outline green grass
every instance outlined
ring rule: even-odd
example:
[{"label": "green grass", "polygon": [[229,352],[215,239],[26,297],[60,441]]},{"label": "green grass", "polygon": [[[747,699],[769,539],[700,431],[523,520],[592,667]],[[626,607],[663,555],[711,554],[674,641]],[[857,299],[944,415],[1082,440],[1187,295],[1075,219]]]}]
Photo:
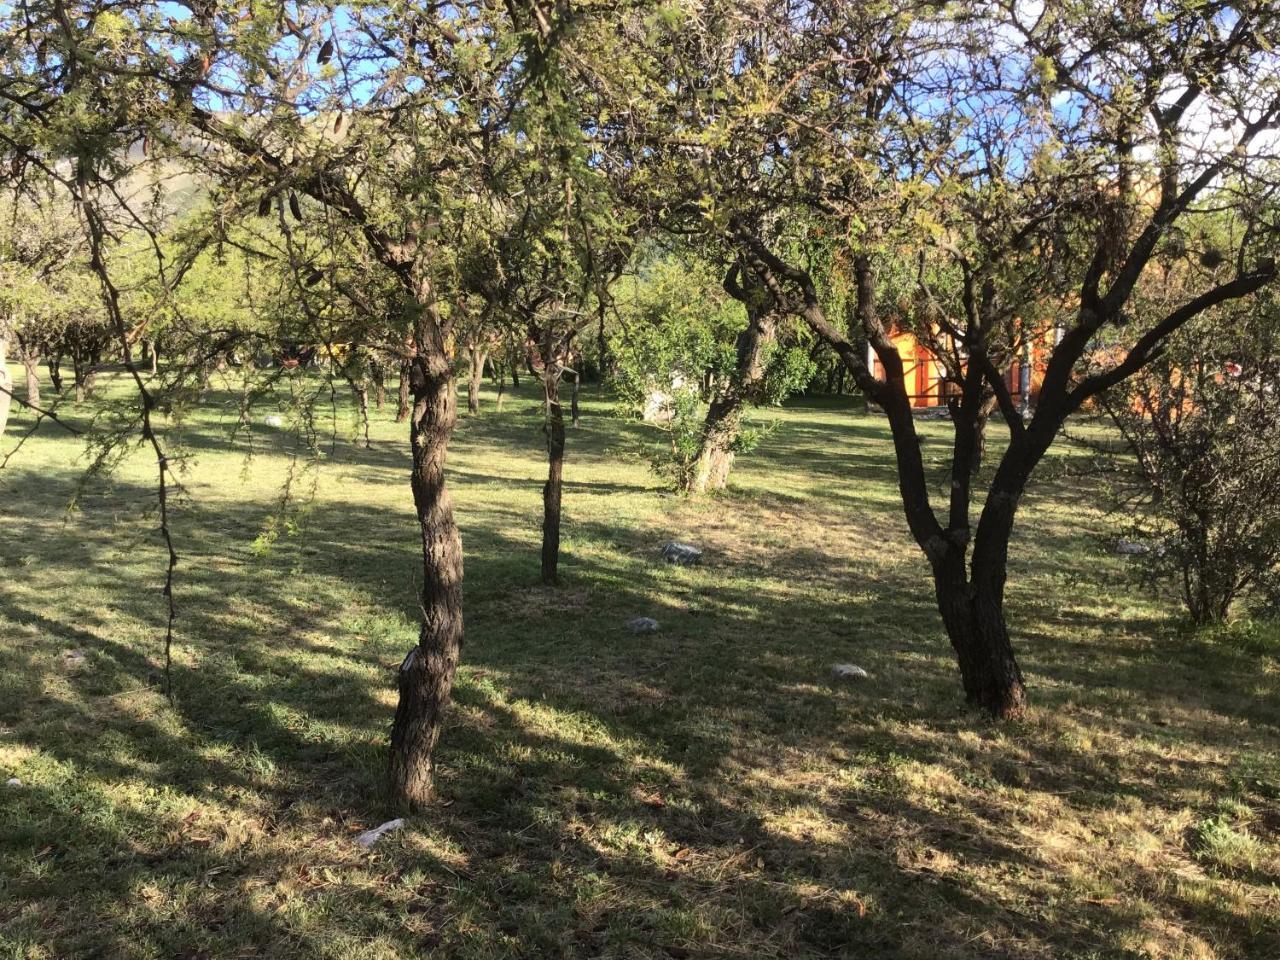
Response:
[{"label": "green grass", "polygon": [[[697,502],[671,497],[631,451],[646,428],[620,424],[589,387],[583,427],[570,431],[562,589],[538,585],[540,487],[544,469],[536,401],[529,391],[460,424],[448,463],[467,556],[465,659],[439,755],[439,806],[364,853],[352,838],[382,819],[380,792],[396,667],[415,638],[415,539],[403,428],[380,413],[371,450],[352,446],[346,414],[309,496],[274,523],[294,441],[287,428],[231,438],[232,396],[183,423],[187,493],[172,518],[180,555],[174,710],[160,690],[163,555],[155,533],[153,467],[141,453],[66,512],[79,480],[78,443],[43,429],[0,476],[0,779],[20,777],[22,787],[0,788],[0,958],[239,958],[562,957],[1259,958],[1280,957],[1280,670],[1275,657],[1182,635],[1175,614],[1133,588],[1083,480],[1045,479],[1027,501],[1014,546],[1008,605],[1035,706],[1025,724],[995,725],[964,709],[922,559],[906,538],[884,426],[843,402],[797,402],[735,474],[728,494]],[[706,564],[685,570],[658,562],[658,547],[673,537],[706,547]],[[858,662],[872,678],[844,683],[829,676],[833,662]],[[941,464],[945,427],[926,423],[926,456]],[[623,624],[638,614],[657,617],[661,632],[633,637]],[[4,446],[30,422],[18,410]]]}]

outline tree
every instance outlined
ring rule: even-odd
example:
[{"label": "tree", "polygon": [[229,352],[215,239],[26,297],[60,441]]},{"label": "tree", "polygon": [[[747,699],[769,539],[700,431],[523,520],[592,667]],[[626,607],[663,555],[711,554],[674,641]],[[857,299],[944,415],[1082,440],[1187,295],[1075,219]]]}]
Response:
[{"label": "tree", "polygon": [[[813,374],[808,352],[777,336],[776,327],[787,322],[738,286],[739,267],[719,277],[709,263],[691,250],[677,248],[648,254],[634,277],[628,277],[614,298],[620,323],[609,349],[616,362],[615,381],[627,412],[648,418],[666,433],[667,449],[653,460],[654,469],[682,492],[697,493],[723,488],[735,455],[753,448],[761,431],[743,428],[742,418],[746,404],[779,403]],[[750,286],[755,276],[746,274]]]},{"label": "tree", "polygon": [[462,307],[461,338],[466,350],[468,377],[467,388],[468,412],[473,415],[480,413],[480,401],[479,394],[485,368],[489,361],[490,355],[501,342],[501,331],[493,321],[488,305],[476,309],[464,302]]},{"label": "tree", "polygon": [[245,213],[279,198],[299,222],[309,216],[333,217],[359,236],[370,259],[395,282],[399,298],[390,317],[361,313],[367,322],[397,334],[403,344],[413,466],[410,481],[423,545],[420,637],[399,668],[399,701],[391,734],[390,793],[395,806],[419,810],[431,797],[432,755],[451,690],[462,641],[462,552],[443,471],[447,446],[456,418],[456,383],[452,348],[457,298],[464,292],[455,256],[476,224],[475,185],[490,174],[488,145],[510,133],[513,119],[542,93],[539,84],[558,46],[573,41],[581,63],[599,63],[586,39],[607,34],[587,29],[616,14],[609,3],[588,3],[546,11],[536,5],[441,7],[408,2],[336,12],[323,4],[300,4],[294,18],[245,19],[203,7],[193,13],[193,28],[169,40],[145,67],[169,90],[184,128],[200,138],[189,143],[171,139],[163,146],[217,177],[230,205]]},{"label": "tree", "polygon": [[731,297],[743,305],[747,323],[735,336],[732,366],[723,376],[712,378],[713,391],[701,432],[698,455],[686,488],[689,493],[701,493],[725,488],[736,454],[752,445],[754,438],[744,437],[742,422],[745,406],[780,402],[810,380],[814,371],[806,350],[780,343],[779,330],[786,320],[779,313],[776,296],[742,263],[735,263],[725,276],[724,287]]},{"label": "tree", "polygon": [[572,418],[577,425],[580,353],[575,339],[602,313],[610,284],[617,279],[630,256],[636,225],[620,206],[610,164],[588,134],[608,108],[609,97],[596,97],[591,92],[606,71],[604,57],[583,52],[601,50],[611,31],[593,37],[589,22],[576,22],[571,41],[542,53],[521,102],[512,109],[508,126],[486,144],[485,176],[474,200],[481,231],[464,258],[470,287],[484,303],[481,326],[495,322],[523,339],[530,349],[531,371],[539,375],[543,385],[548,474],[543,491],[542,581],[557,584],[566,435],[560,385],[567,374],[573,381]]},{"label": "tree", "polygon": [[[1276,65],[1266,52],[1277,36],[1276,12],[1268,4],[1247,6],[1234,21],[1196,7],[1149,7],[1123,23],[1050,3],[1039,16],[979,7],[980,18],[965,25],[972,49],[989,49],[1009,69],[1001,31],[1016,32],[1025,48],[1020,95],[1005,100],[980,58],[965,80],[948,78],[961,114],[978,104],[992,120],[954,143],[951,180],[959,180],[961,230],[944,228],[939,246],[955,246],[964,311],[941,319],[964,353],[960,398],[951,404],[954,433],[949,511],[941,520],[933,511],[903,379],[902,363],[887,336],[887,319],[874,297],[877,254],[867,243],[855,262],[857,316],[888,376],[875,381],[859,351],[821,315],[808,277],[748,237],[767,282],[792,285],[792,305],[839,351],[865,391],[884,409],[893,430],[908,523],[933,569],[939,608],[957,654],[968,698],[998,716],[1018,716],[1025,708],[1025,688],[1003,615],[1008,549],[1016,512],[1033,472],[1072,413],[1157,359],[1175,331],[1209,309],[1259,290],[1274,278],[1274,264],[1259,249],[1271,225],[1238,195],[1233,203],[1239,225],[1229,271],[1208,278],[1202,288],[1152,319],[1129,313],[1137,288],[1172,229],[1200,219],[1211,186],[1232,174],[1253,189],[1266,172],[1252,156],[1258,136],[1280,117]],[[1039,315],[1045,264],[1058,271],[1061,313],[1035,411],[1024,423],[999,365],[1017,345],[1019,323]],[[1010,437],[989,484],[970,550],[970,512],[984,395],[991,391]],[[1217,142],[1200,143],[1189,115],[1193,107],[1231,126],[1231,135]],[[1094,343],[1105,330],[1115,335],[1114,361],[1098,363]],[[1102,89],[1092,80],[1101,73],[1134,78],[1132,83]]]},{"label": "tree", "polygon": [[[864,393],[885,413],[893,438],[903,504],[910,531],[931,566],[939,611],[957,657],[967,698],[999,717],[1017,717],[1027,705],[1022,673],[1009,638],[1004,609],[1008,548],[1018,507],[1037,466],[1072,413],[1156,359],[1175,330],[1218,304],[1248,295],[1273,280],[1275,269],[1265,250],[1271,227],[1255,198],[1270,187],[1261,137],[1280,117],[1276,8],[1265,2],[1223,9],[1163,1],[1113,13],[1057,2],[1029,8],[982,2],[946,10],[885,10],[872,4],[808,4],[774,10],[720,8],[680,52],[688,65],[665,64],[678,81],[656,124],[669,166],[702,188],[697,210],[706,231],[732,239],[781,308],[800,317],[837,352]],[[889,269],[920,254],[945,264],[957,295],[931,319],[934,338],[953,349],[952,449],[946,511],[935,513],[901,358],[890,335],[899,315],[881,296]],[[1135,290],[1173,229],[1203,217],[1209,189],[1230,176],[1238,186],[1231,196],[1237,224],[1223,273],[1154,319],[1130,313]],[[814,275],[761,230],[762,210],[844,236],[850,247],[850,317],[832,323]],[[1046,297],[1053,313],[1038,406],[1025,422],[1000,369],[1044,315]],[[1010,439],[986,486],[976,530],[971,522],[984,417],[993,401]],[[1101,332],[1115,333],[1115,361],[1097,367],[1095,345]],[[886,376],[875,377],[853,331],[865,336]],[[925,270],[921,301],[940,299]]]},{"label": "tree", "polygon": [[93,329],[95,343],[108,336],[89,290],[89,279],[82,257],[77,255],[81,240],[68,197],[46,178],[33,178],[11,184],[0,203],[0,274],[4,287],[0,292],[0,321],[25,371],[26,400],[35,407],[40,405],[39,362],[48,357],[53,364],[69,342],[77,342],[76,333],[85,328]]}]

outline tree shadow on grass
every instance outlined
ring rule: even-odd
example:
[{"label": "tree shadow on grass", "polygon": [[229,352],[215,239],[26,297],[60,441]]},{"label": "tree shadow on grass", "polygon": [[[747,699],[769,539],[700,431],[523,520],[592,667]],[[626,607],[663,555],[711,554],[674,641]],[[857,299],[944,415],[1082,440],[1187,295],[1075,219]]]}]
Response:
[{"label": "tree shadow on grass", "polygon": [[[6,803],[4,926],[9,937],[73,956],[405,956],[432,950],[441,956],[1012,956],[1125,955],[1158,909],[1244,954],[1274,945],[1276,932],[1137,866],[1112,878],[1122,896],[1095,896],[1061,874],[1090,864],[1046,843],[1018,814],[1037,797],[1066,794],[1059,816],[1081,822],[1128,798],[1150,805],[1213,788],[1222,771],[1143,747],[1140,783],[1124,741],[1159,738],[1154,722],[1112,715],[1100,681],[1146,691],[1138,660],[1118,674],[1119,636],[1107,656],[1078,661],[1050,633],[1027,632],[1027,665],[1055,684],[1043,697],[1099,743],[1063,743],[1052,717],[1029,729],[993,727],[960,709],[952,667],[917,567],[886,573],[870,558],[822,544],[757,543],[751,552],[714,554],[702,570],[656,563],[657,529],[622,530],[598,520],[571,521],[567,589],[536,586],[536,553],[504,505],[461,496],[468,551],[468,637],[455,708],[439,752],[442,805],[366,855],[350,839],[376,817],[394,668],[415,636],[411,571],[417,562],[412,515],[358,501],[313,504],[300,531],[258,557],[247,545],[270,508],[250,502],[184,510],[178,715],[168,714],[155,687],[161,598],[132,584],[158,580],[159,558],[138,557],[143,530],[104,523],[114,510],[149,500],[150,488],[118,480],[72,525],[41,517],[69,477],[44,474],[17,483],[38,493],[30,516],[7,521],[19,535],[0,548],[5,571],[32,578],[0,595],[0,615],[17,641],[0,649],[7,698],[0,710],[5,756],[18,757],[31,788]],[[828,679],[829,662],[854,656],[871,666],[875,683],[854,688]],[[1043,603],[1020,614],[1106,637],[1105,620],[1056,614]],[[662,631],[635,638],[621,626],[638,612],[658,615]],[[402,456],[389,448],[366,454],[390,482]],[[60,674],[62,648],[86,650],[86,667]],[[1230,690],[1195,702],[1216,713],[1230,709]],[[1216,738],[1218,727],[1202,722],[1186,736]],[[705,509],[744,510],[749,495]],[[77,919],[43,919],[57,915],[77,900]],[[875,590],[848,590],[874,572]]]}]

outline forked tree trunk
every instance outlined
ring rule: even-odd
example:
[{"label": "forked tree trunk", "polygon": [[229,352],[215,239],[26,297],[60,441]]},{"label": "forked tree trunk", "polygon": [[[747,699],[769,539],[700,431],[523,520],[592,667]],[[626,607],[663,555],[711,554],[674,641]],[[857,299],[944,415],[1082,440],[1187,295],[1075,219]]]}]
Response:
[{"label": "forked tree trunk", "polygon": [[558,562],[559,556],[563,467],[566,436],[562,409],[558,394],[558,373],[553,362],[544,365],[544,381],[546,404],[545,432],[548,452],[548,477],[543,490],[544,510],[543,537],[541,560],[542,583],[550,585],[558,583]]},{"label": "forked tree trunk", "polygon": [[39,376],[39,357],[33,354],[29,354],[24,357],[25,383],[27,399],[32,405],[39,405],[41,401],[41,396]]},{"label": "forked tree trunk", "polygon": [[422,618],[418,643],[401,664],[398,675],[399,700],[392,729],[390,753],[390,792],[393,805],[406,813],[421,810],[432,798],[432,754],[439,737],[443,712],[448,702],[460,654],[463,631],[462,598],[463,562],[461,542],[444,475],[447,444],[456,420],[456,385],[448,358],[442,354],[433,358],[415,357],[406,380],[411,380],[413,400],[410,431],[412,455],[411,483],[415,509],[421,532],[423,567],[420,607]]},{"label": "forked tree trunk", "polygon": [[948,556],[934,563],[935,592],[940,613],[959,667],[967,701],[1000,719],[1017,719],[1025,713],[1027,703],[1024,681],[1009,638],[1003,608],[1002,586],[996,586],[995,581],[1003,581],[1003,574],[993,578],[994,570],[976,571],[966,578],[964,558]]},{"label": "forked tree trunk", "polygon": [[1042,435],[1035,438],[1015,441],[1005,452],[990,485],[975,534],[966,579],[962,549],[948,549],[943,557],[933,559],[939,609],[957,656],[967,699],[999,719],[1018,719],[1025,714],[1027,703],[1025,683],[1009,637],[1004,610],[1004,592],[1007,574],[1008,550],[1018,505],[1031,473],[1048,446]]},{"label": "forked tree trunk", "polygon": [[705,418],[699,455],[688,478],[688,492],[698,494],[725,488],[734,460],[733,449],[740,431],[743,406],[746,401],[757,397],[763,385],[766,370],[765,353],[774,340],[777,320],[776,313],[747,301],[748,323],[736,340],[736,366],[734,382],[728,385],[712,400]]}]

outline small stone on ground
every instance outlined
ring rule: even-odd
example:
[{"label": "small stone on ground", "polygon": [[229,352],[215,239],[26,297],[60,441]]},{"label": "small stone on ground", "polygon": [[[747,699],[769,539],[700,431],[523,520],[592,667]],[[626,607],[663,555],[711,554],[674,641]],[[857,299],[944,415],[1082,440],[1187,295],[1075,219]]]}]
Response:
[{"label": "small stone on ground", "polygon": [[865,679],[869,677],[868,673],[862,667],[852,664],[835,664],[832,669],[832,674],[838,678],[847,679]]},{"label": "small stone on ground", "polygon": [[633,633],[649,633],[659,631],[659,622],[651,617],[641,617],[637,617],[629,621],[626,626]]},{"label": "small stone on ground", "polygon": [[701,549],[691,545],[673,541],[664,545],[661,552],[663,557],[669,562],[681,565],[689,565],[697,563],[701,560],[703,553]]}]

